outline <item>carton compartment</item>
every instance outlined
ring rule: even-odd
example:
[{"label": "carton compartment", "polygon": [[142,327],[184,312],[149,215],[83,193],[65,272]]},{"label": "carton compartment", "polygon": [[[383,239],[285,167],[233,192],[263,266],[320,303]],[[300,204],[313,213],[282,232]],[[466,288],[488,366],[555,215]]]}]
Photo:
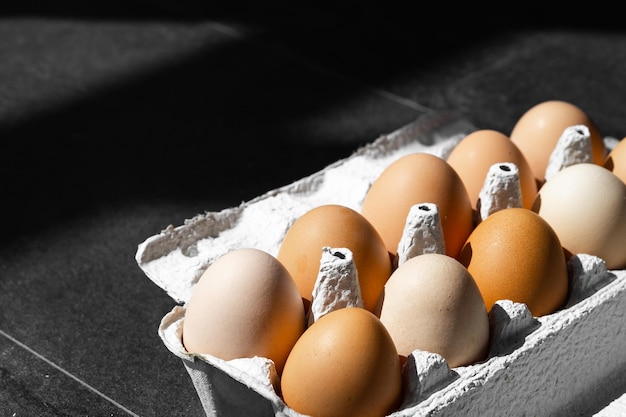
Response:
[{"label": "carton compartment", "polygon": [[[626,332],[624,328],[626,309],[626,270],[606,271],[600,259],[581,254],[570,260],[571,287],[568,305],[560,311],[541,317],[532,317],[525,305],[501,299],[492,310],[490,316],[492,340],[490,356],[485,361],[470,366],[450,368],[440,355],[416,351],[408,358],[404,371],[406,393],[402,407],[390,416],[450,415],[483,413],[491,415],[570,415],[574,412],[590,413],[606,400],[616,398],[626,384]],[[185,302],[189,299],[195,283],[210,264],[224,253],[243,246],[252,246],[276,255],[282,238],[294,220],[316,205],[332,203],[345,205],[358,211],[370,185],[390,162],[405,154],[420,151],[446,157],[460,139],[476,128],[469,123],[445,113],[428,113],[411,123],[357,150],[349,157],[339,161],[308,177],[269,192],[236,207],[198,215],[177,227],[171,226],[140,243],[135,259],[148,278],[165,291],[177,304],[161,321],[158,332],[165,346],[182,361],[194,383],[207,415],[301,416],[282,402],[273,385],[277,377],[271,361],[261,358],[225,361],[206,355],[190,355],[182,346],[181,333]]]}]

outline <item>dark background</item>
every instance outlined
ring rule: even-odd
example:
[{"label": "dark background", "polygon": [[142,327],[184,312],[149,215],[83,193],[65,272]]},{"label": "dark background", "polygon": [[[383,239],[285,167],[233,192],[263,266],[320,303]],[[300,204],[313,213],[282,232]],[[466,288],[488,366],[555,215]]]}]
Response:
[{"label": "dark background", "polygon": [[[2,225],[0,236],[0,415],[31,416],[125,415],[158,416],[202,415],[201,407],[184,367],[162,344],[156,332],[160,320],[175,303],[143,274],[133,259],[138,245],[170,224],[179,225],[195,214],[227,208],[314,172],[363,145],[414,120],[427,109],[451,111],[479,126],[509,132],[519,116],[532,105],[547,99],[565,99],[585,109],[605,136],[626,137],[626,33],[616,11],[593,4],[584,9],[551,11],[531,3],[482,10],[473,5],[414,5],[354,3],[335,4],[278,2],[213,4],[196,1],[138,1],[130,2],[22,2],[0,8],[0,201]],[[603,388],[596,404],[573,404],[568,415],[589,415],[626,390],[626,386]]]}]

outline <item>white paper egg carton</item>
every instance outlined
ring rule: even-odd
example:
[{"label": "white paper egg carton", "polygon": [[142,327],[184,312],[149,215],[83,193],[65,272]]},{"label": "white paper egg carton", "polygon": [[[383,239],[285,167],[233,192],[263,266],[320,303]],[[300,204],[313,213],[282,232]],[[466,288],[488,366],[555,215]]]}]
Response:
[{"label": "white paper egg carton", "polygon": [[[569,265],[572,278],[571,293],[566,309],[541,317],[532,317],[526,306],[505,300],[499,301],[490,314],[492,338],[491,351],[488,360],[469,366],[450,368],[441,356],[416,350],[408,359],[404,372],[406,394],[402,406],[392,417],[444,415],[490,415],[529,416],[586,414],[603,404],[596,404],[601,392],[610,391],[609,384],[624,383],[626,370],[626,270],[607,271],[601,259],[580,253]],[[136,261],[145,274],[178,303],[161,321],[158,332],[165,346],[184,363],[208,416],[301,416],[284,404],[271,385],[277,379],[272,361],[262,358],[225,361],[206,355],[192,355],[186,352],[181,342],[182,321],[185,311],[184,303],[188,300],[195,284],[206,268],[221,255],[236,248],[255,247],[276,255],[282,238],[293,221],[310,209],[321,204],[341,204],[358,210],[370,185],[393,160],[412,152],[428,152],[445,158],[460,139],[477,128],[445,113],[428,113],[409,124],[359,149],[349,157],[339,161],[310,176],[228,209],[198,215],[177,227],[171,226],[140,244],[136,254]]]}]

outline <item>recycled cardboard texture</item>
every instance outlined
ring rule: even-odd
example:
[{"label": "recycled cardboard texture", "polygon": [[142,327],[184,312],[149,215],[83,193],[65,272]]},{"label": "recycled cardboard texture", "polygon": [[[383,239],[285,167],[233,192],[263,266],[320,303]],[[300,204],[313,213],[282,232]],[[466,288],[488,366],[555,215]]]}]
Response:
[{"label": "recycled cardboard texture", "polygon": [[[270,385],[276,371],[261,358],[245,359],[227,362],[205,355],[190,355],[183,349],[180,337],[180,324],[184,314],[184,305],[201,273],[219,256],[237,247],[253,246],[276,255],[282,237],[292,222],[310,208],[323,203],[343,204],[358,210],[369,185],[392,160],[410,152],[423,151],[445,157],[460,139],[475,128],[466,122],[441,113],[433,113],[376,140],[348,157],[290,185],[271,191],[237,207],[199,215],[177,227],[171,226],[139,245],[135,259],[147,276],[180,304],[164,317],[158,332],[169,351],[183,360],[208,415],[257,415],[300,416],[284,404]],[[605,271],[600,260],[581,255],[568,307],[553,314],[537,318],[532,317],[526,306],[502,300],[492,310],[490,317],[494,337],[490,357],[483,363],[450,369],[440,355],[415,351],[405,367],[405,383],[410,392],[401,408],[390,416],[399,417],[430,415],[500,414],[521,415],[569,415],[571,403],[583,407],[612,378],[621,378],[626,370],[626,333],[624,329],[626,306],[626,271]]]}]

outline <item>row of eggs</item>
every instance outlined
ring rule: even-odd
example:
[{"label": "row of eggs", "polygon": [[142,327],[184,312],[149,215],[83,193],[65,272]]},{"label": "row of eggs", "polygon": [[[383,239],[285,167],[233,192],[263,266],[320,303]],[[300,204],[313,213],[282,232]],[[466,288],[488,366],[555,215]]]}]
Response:
[{"label": "row of eggs", "polygon": [[[568,294],[567,257],[586,252],[601,257],[612,270],[626,267],[626,185],[618,172],[626,170],[626,146],[623,141],[608,155],[594,123],[578,107],[558,100],[535,105],[518,122],[509,137],[494,130],[479,130],[465,137],[445,160],[426,153],[413,153],[395,161],[377,178],[366,195],[360,212],[339,205],[319,205],[296,220],[287,232],[276,257],[252,247],[237,249],[221,257],[205,271],[187,304],[183,328],[183,344],[188,351],[209,354],[226,360],[257,355],[273,360],[280,380],[274,386],[288,406],[303,414],[315,416],[335,415],[384,416],[399,407],[402,395],[402,365],[414,349],[438,353],[454,368],[487,359],[489,342],[489,311],[496,300],[507,299],[527,304],[534,316],[548,314],[563,306]],[[358,275],[358,298],[363,308],[337,308],[310,322],[310,317],[323,248],[346,248]],[[427,202],[437,208],[445,249],[413,257],[398,265],[398,249],[411,207]],[[521,205],[496,212],[483,219],[477,219],[481,192],[489,167],[506,162],[518,167]],[[591,162],[572,165],[546,180],[550,154],[565,127],[576,125],[588,126],[592,148]],[[350,288],[336,288],[341,297],[350,298]]]}]

